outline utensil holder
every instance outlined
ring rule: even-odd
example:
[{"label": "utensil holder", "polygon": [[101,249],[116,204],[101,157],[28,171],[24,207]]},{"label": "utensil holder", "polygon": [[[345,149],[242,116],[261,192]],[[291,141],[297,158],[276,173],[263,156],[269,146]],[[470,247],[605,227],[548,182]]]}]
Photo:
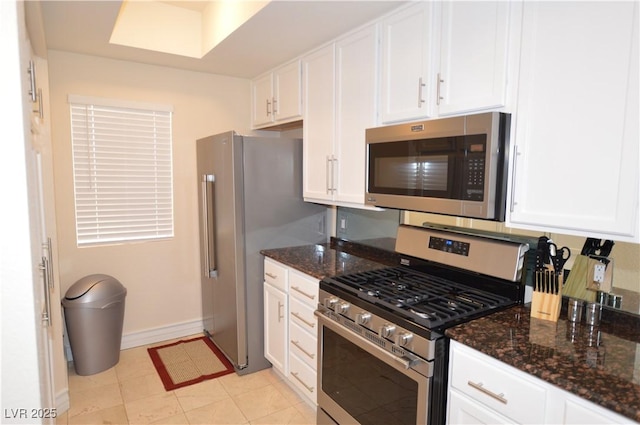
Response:
[{"label": "utensil holder", "polygon": [[[547,269],[540,272],[536,272],[536,279],[537,280],[532,296],[530,316],[536,318],[553,322],[557,322],[560,314],[562,295],[562,288],[563,284],[562,279],[562,274],[553,272]],[[541,290],[539,289],[545,285],[541,285],[539,281],[544,275],[546,280],[550,277],[553,279],[557,280],[557,292],[553,291],[552,292]]]}]

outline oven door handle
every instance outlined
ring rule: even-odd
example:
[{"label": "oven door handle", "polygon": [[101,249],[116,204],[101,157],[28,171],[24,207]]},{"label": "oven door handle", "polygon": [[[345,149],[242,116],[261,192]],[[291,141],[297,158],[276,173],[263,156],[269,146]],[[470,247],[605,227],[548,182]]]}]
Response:
[{"label": "oven door handle", "polygon": [[425,363],[428,372],[427,376],[432,376],[432,364],[416,356],[407,353],[402,357],[397,356],[389,352],[356,333],[349,330],[324,315],[322,311],[316,310],[314,313],[318,319],[319,324],[325,326],[345,338],[353,342],[357,341],[357,345],[375,350],[375,354],[380,358],[389,360],[397,363],[406,370],[410,369],[415,370],[415,367]]}]

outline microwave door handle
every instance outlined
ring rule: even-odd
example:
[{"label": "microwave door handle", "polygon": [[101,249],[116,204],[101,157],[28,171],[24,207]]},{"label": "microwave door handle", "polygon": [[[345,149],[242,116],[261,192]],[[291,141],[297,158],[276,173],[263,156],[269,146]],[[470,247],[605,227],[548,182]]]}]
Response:
[{"label": "microwave door handle", "polygon": [[216,257],[215,235],[216,231],[215,226],[216,222],[215,211],[215,176],[212,174],[203,174],[201,184],[202,194],[202,212],[204,261],[204,276],[208,278],[213,278],[217,277]]}]

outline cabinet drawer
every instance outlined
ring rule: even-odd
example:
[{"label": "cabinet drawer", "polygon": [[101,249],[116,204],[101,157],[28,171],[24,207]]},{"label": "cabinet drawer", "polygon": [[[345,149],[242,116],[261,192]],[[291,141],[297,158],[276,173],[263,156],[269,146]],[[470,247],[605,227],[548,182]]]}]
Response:
[{"label": "cabinet drawer", "polygon": [[318,302],[319,284],[318,280],[309,277],[295,271],[291,271],[289,278],[290,282],[289,294],[315,309]]},{"label": "cabinet drawer", "polygon": [[499,413],[519,423],[544,423],[546,399],[546,389],[524,378],[524,374],[508,365],[502,364],[479,352],[452,343],[450,385],[466,395]]},{"label": "cabinet drawer", "polygon": [[315,406],[317,403],[317,384],[316,371],[312,369],[306,364],[293,355],[290,358],[289,380],[300,390],[300,392],[311,400]]},{"label": "cabinet drawer", "polygon": [[287,292],[288,274],[287,268],[280,264],[274,261],[269,259],[265,259],[264,264],[264,281],[285,292]]},{"label": "cabinet drawer", "polygon": [[295,323],[312,335],[316,335],[317,329],[317,319],[314,314],[314,309],[308,305],[301,302],[297,298],[290,297],[289,300],[290,323]]},{"label": "cabinet drawer", "polygon": [[317,371],[317,337],[304,330],[295,323],[292,323],[289,330],[290,334],[289,347],[290,353],[295,355],[302,360],[313,369]]}]

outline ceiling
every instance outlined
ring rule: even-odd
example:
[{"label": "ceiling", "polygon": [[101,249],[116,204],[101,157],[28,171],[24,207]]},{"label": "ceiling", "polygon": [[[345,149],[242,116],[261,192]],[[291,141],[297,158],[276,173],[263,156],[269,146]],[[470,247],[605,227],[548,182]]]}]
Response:
[{"label": "ceiling", "polygon": [[[274,0],[200,59],[112,44],[109,41],[122,2],[117,0],[105,1],[48,1],[41,1],[42,22],[44,29],[44,38],[47,49],[59,50],[143,63],[245,78],[253,78],[360,25],[368,22],[401,5],[400,1],[368,1],[364,0],[348,1],[294,1]],[[199,10],[205,2],[191,1],[174,1],[166,3],[176,4],[194,10]]]}]

